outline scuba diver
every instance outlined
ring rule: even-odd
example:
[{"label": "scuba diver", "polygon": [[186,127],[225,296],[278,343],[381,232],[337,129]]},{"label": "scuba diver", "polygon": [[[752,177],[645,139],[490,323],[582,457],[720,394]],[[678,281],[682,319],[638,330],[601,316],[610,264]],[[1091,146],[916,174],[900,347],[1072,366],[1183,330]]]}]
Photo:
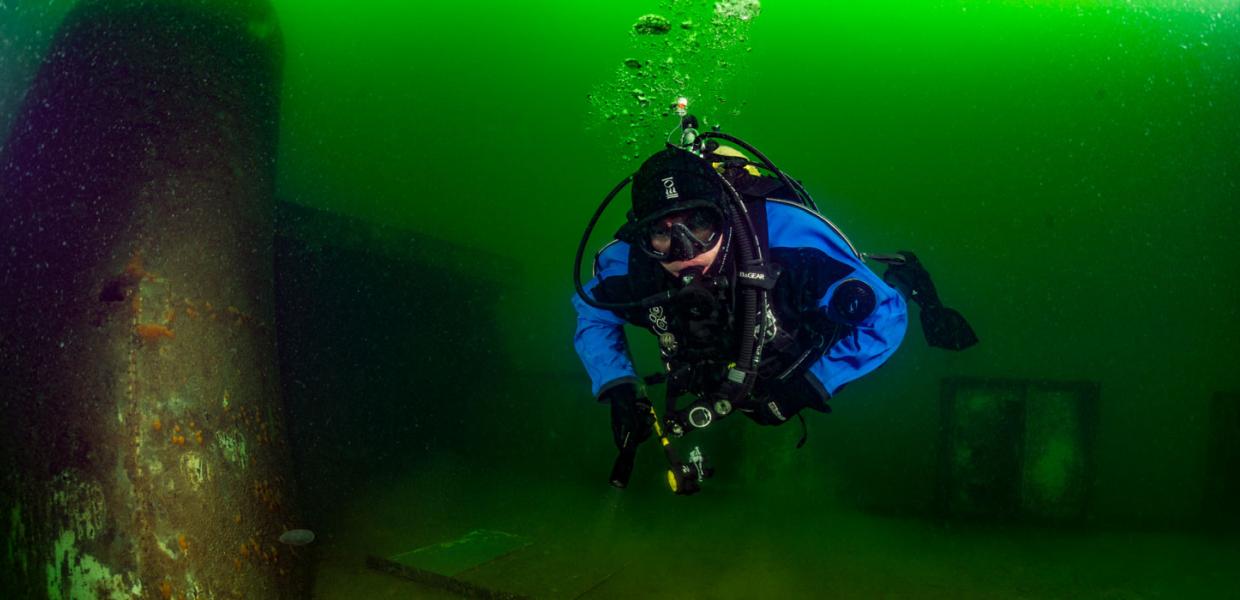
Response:
[{"label": "scuba diver", "polygon": [[[575,266],[577,327],[573,344],[591,380],[594,397],[610,405],[613,440],[619,452],[610,480],[617,487],[627,486],[638,446],[657,432],[669,461],[668,483],[677,494],[693,494],[712,471],[696,447],[684,461],[668,441],[738,411],[759,425],[776,426],[799,417],[805,443],[803,410],[830,413],[829,401],[847,384],[878,368],[899,348],[907,328],[907,297],[921,305],[923,328],[931,345],[960,350],[977,341],[959,313],[941,306],[928,275],[912,253],[867,256],[890,265],[885,279],[875,274],[845,236],[822,215],[800,183],[787,176],[751,145],[718,131],[699,134],[695,117],[685,114],[681,100],[681,144],[669,143],[613,189],[594,215],[579,246]],[[625,323],[649,330],[656,338],[666,371],[643,379],[646,384],[666,383],[666,405],[661,419],[644,393],[622,330]],[[588,237],[607,205],[631,181],[631,209],[614,239],[596,254],[592,278],[583,285],[580,280],[581,260]],[[934,323],[927,327],[927,312],[936,312]]]}]

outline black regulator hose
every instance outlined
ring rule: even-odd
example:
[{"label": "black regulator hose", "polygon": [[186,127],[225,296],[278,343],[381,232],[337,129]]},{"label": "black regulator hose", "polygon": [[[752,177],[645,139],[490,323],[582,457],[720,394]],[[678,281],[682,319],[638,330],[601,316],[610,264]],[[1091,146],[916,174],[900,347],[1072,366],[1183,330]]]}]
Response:
[{"label": "black regulator hose", "polygon": [[[760,359],[761,340],[765,338],[766,318],[758,322],[760,309],[765,309],[766,291],[746,285],[742,290],[741,307],[742,323],[737,333],[740,335],[739,352],[736,364],[754,372]],[[736,236],[739,264],[740,268],[752,270],[762,270],[765,264],[755,228],[744,204],[737,191],[726,179],[719,176],[735,208],[730,211],[733,232],[746,232]],[[748,385],[744,385],[743,393],[738,392],[733,401],[745,397],[752,386],[752,377],[746,377]],[[758,335],[754,337],[755,328],[760,328]]]},{"label": "black regulator hose", "polygon": [[583,256],[591,234],[601,216],[617,194],[632,181],[634,176],[630,175],[621,180],[609,193],[593,215],[580,241],[574,260],[573,279],[578,296],[585,302],[594,307],[602,309],[622,309],[629,307],[626,305],[615,305],[608,303],[598,302],[585,293],[580,276],[581,267]]}]

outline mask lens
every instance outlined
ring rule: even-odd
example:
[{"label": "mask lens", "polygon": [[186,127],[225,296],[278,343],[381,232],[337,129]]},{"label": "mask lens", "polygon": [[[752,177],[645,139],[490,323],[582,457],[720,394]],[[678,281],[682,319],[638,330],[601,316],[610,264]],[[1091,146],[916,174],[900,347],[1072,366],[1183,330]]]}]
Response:
[{"label": "mask lens", "polygon": [[671,230],[660,225],[656,225],[650,232],[648,236],[648,244],[651,250],[657,253],[666,253],[670,250],[672,237]]},{"label": "mask lens", "polygon": [[718,225],[713,217],[713,215],[704,210],[694,210],[685,220],[685,224],[689,229],[694,237],[701,241],[705,242],[709,240],[718,229]]}]

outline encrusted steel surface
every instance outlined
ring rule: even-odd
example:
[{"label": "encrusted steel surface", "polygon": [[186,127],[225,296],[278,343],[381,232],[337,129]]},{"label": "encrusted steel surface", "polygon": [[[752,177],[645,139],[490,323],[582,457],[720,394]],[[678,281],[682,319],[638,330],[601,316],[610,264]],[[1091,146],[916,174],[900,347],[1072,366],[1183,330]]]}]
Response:
[{"label": "encrusted steel surface", "polygon": [[297,525],[275,354],[272,236],[273,187],[281,44],[270,6],[259,1],[209,2],[193,0],[86,0],[68,16],[31,88],[0,159],[0,235],[5,247],[0,262],[0,364],[0,412],[13,435],[0,444],[0,596],[42,598],[300,598],[306,596],[305,559],[276,541],[283,530]]}]

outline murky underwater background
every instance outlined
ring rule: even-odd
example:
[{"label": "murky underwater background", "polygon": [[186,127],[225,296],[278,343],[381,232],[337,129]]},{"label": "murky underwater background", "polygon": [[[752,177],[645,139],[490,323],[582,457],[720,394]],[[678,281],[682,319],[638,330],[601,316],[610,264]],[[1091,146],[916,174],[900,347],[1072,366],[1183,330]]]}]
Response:
[{"label": "murky underwater background", "polygon": [[[456,597],[366,567],[365,556],[390,556],[486,529],[516,534],[530,546],[467,574],[481,585],[536,597],[987,597],[1226,598],[1240,593],[1240,380],[1233,359],[1240,342],[1240,270],[1234,267],[1240,179],[1240,3],[1233,1],[828,3],[660,0],[618,3],[456,3],[274,0],[275,35],[283,45],[276,169],[276,339],[299,516],[318,538],[293,559],[311,567],[315,598]],[[865,252],[915,251],[931,269],[945,303],[965,313],[983,341],[961,354],[927,348],[915,323],[893,360],[833,399],[834,414],[809,416],[809,444],[794,451],[800,430],[729,421],[691,441],[713,457],[718,473],[695,498],[672,496],[653,445],[643,450],[629,490],[606,486],[613,450],[606,408],[595,403],[573,348],[570,266],[581,232],[598,201],[677,124],[666,108],[681,94],[703,121],[751,142],[806,185],[823,211]],[[1080,494],[1067,518],[1033,518],[951,502],[962,436],[1025,431],[1008,422],[962,424],[959,407],[1035,401],[1038,390],[1080,394],[1089,410],[1048,427],[1052,457],[1020,473],[992,471],[1017,486],[1072,476]],[[0,0],[0,131],[10,131],[59,24],[75,3]],[[659,369],[652,339],[631,335],[641,373]],[[4,564],[17,569],[16,527],[10,525]],[[624,211],[613,207],[600,231],[614,231]]]}]

